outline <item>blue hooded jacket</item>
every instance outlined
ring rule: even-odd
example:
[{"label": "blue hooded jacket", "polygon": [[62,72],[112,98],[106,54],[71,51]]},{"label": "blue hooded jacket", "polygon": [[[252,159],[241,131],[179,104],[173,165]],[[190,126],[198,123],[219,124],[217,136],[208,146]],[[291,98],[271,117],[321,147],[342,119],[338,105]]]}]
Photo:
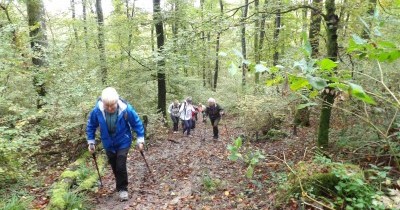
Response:
[{"label": "blue hooded jacket", "polygon": [[130,147],[132,143],[132,135],[131,128],[135,131],[137,135],[137,143],[144,143],[144,128],[142,122],[134,109],[131,105],[124,101],[120,99],[117,103],[118,103],[118,116],[116,124],[116,131],[114,135],[109,134],[105,118],[105,113],[102,100],[98,100],[96,105],[89,115],[89,117],[86,130],[88,143],[95,143],[95,133],[97,128],[100,127],[101,140],[103,144],[104,149],[114,153],[119,150],[125,149]]}]

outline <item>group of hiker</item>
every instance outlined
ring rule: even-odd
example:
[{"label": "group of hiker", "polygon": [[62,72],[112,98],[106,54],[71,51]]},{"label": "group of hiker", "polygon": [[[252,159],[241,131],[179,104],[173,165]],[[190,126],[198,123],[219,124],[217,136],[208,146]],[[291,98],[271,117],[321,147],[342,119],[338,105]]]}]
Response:
[{"label": "group of hiker", "polygon": [[219,137],[218,125],[221,118],[224,112],[221,106],[217,104],[215,98],[209,98],[207,102],[209,106],[206,106],[200,103],[198,105],[194,105],[191,97],[187,97],[181,104],[178,100],[174,100],[168,107],[168,112],[170,116],[173,123],[173,133],[178,133],[179,121],[180,119],[182,123],[182,132],[184,136],[192,137],[190,133],[194,128],[195,130],[196,122],[198,119],[198,114],[201,113],[202,115],[202,121],[206,123],[206,118],[209,117],[211,124],[213,128],[213,139],[218,139]]},{"label": "group of hiker", "polygon": [[[100,128],[100,138],[107,155],[108,161],[111,166],[115,179],[115,189],[119,194],[120,201],[125,201],[129,199],[128,190],[128,179],[126,162],[128,153],[132,143],[132,131],[136,132],[137,138],[136,145],[139,151],[143,154],[145,130],[142,122],[135,110],[129,103],[120,98],[115,88],[107,87],[102,92],[101,96],[97,101],[95,106],[89,115],[86,131],[88,147],[89,152],[94,156],[96,142],[95,140],[97,128]],[[217,104],[215,99],[209,98],[207,107],[201,104],[197,106],[193,105],[192,99],[188,97],[181,103],[176,100],[169,106],[168,111],[173,122],[173,131],[177,134],[179,121],[181,119],[183,126],[183,134],[189,136],[192,129],[194,129],[198,113],[202,113],[202,118],[204,122],[207,116],[209,117],[213,128],[213,138],[218,140],[218,124],[221,118],[224,113],[222,108]]]}]

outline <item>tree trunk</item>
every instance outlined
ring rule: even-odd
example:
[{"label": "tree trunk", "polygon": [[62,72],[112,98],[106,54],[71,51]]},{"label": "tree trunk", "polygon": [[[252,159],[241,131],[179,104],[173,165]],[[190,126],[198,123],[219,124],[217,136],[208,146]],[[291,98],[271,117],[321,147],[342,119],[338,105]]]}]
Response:
[{"label": "tree trunk", "polygon": [[[261,57],[264,43],[265,35],[265,28],[266,18],[266,14],[267,13],[263,12],[261,17],[260,26],[259,40],[258,49],[258,56],[257,60],[260,62],[261,61]],[[257,72],[255,76],[255,83],[258,84],[259,82],[259,75],[261,75]],[[267,0],[264,1],[263,9],[265,9],[267,4]]]},{"label": "tree trunk", "polygon": [[133,34],[132,35],[133,25],[132,20],[135,13],[135,3],[136,1],[134,0],[133,3],[132,7],[132,11],[130,13],[129,6],[129,0],[126,0],[125,3],[126,11],[126,15],[129,22],[128,43],[128,53],[127,51],[128,57],[128,62],[130,62],[132,44],[132,40]]},{"label": "tree trunk", "polygon": [[[158,93],[158,106],[157,106],[159,113],[160,111],[165,119],[166,117],[166,91],[165,72],[165,68],[164,70],[165,63],[164,59],[156,59],[158,60],[157,65],[158,70],[157,71]],[[160,0],[153,0],[153,19],[155,23],[155,27],[157,40],[157,54],[158,56],[162,56],[164,48],[164,34],[162,18],[161,10],[160,5]]]},{"label": "tree trunk", "polygon": [[[245,6],[241,9],[243,10],[241,24],[242,25],[241,32],[241,43],[243,59],[245,60],[247,59],[246,44],[246,26],[245,22],[247,17],[248,5],[248,0],[245,0],[244,3]],[[243,60],[242,65],[242,86],[245,86],[246,84],[246,79],[247,65]]]},{"label": "tree trunk", "polygon": [[[207,59],[208,63],[208,82],[211,89],[213,88],[213,79],[212,68],[212,64],[211,59]],[[210,45],[211,41],[211,34],[209,31],[207,34],[207,51],[208,51],[207,55],[211,55],[211,49]]]},{"label": "tree trunk", "polygon": [[[216,91],[217,85],[218,76],[219,68],[219,59],[220,41],[221,31],[219,31],[217,32],[216,45],[216,62],[214,74],[213,89],[213,91]],[[222,21],[223,11],[223,4],[222,0],[219,0],[220,10],[220,22]]]},{"label": "tree trunk", "polygon": [[[206,87],[206,49],[206,39],[204,30],[201,31],[202,49],[202,71],[203,87]],[[203,23],[204,19],[204,0],[200,0],[201,12],[201,20]]]},{"label": "tree trunk", "polygon": [[45,49],[48,45],[46,34],[45,16],[44,7],[42,0],[26,0],[27,8],[28,20],[30,29],[29,35],[31,39],[31,48],[33,52],[32,61],[35,67],[33,79],[33,84],[35,89],[37,93],[37,98],[36,103],[37,109],[41,109],[45,104],[42,98],[46,96],[46,90],[43,72],[42,68],[47,64],[45,52]]},{"label": "tree trunk", "polygon": [[[255,0],[254,2],[255,8],[255,13],[254,32],[254,53],[255,63],[258,64],[260,63],[259,50],[259,31],[260,25],[259,6],[259,0]],[[258,83],[259,79],[259,72],[256,72],[255,75],[255,83]]]},{"label": "tree trunk", "polygon": [[84,38],[86,50],[86,53],[88,53],[89,47],[88,37],[87,20],[87,15],[86,11],[87,5],[87,0],[82,0],[82,13],[83,19]]},{"label": "tree trunk", "polygon": [[369,40],[370,38],[371,28],[372,24],[372,20],[370,20],[374,15],[377,2],[377,0],[369,0],[367,14],[368,15],[367,20],[368,28],[365,26],[363,26],[362,38]]},{"label": "tree trunk", "polygon": [[[309,41],[311,45],[311,57],[315,59],[318,57],[319,51],[319,37],[321,25],[321,21],[322,17],[319,12],[315,11],[316,10],[311,10],[311,17],[309,35]],[[310,126],[310,120],[309,118],[311,109],[307,108],[303,108],[303,109],[296,110],[294,122],[295,127],[300,125],[303,126]],[[320,0],[313,0],[312,5],[313,7],[318,9],[322,12],[322,1]],[[304,99],[301,103],[307,103]]]},{"label": "tree trunk", "polygon": [[[311,20],[309,34],[309,39],[312,49],[311,57],[314,58],[316,58],[318,56],[319,52],[319,37],[321,25],[321,21],[322,17],[321,17],[320,13],[314,10],[311,10]],[[313,7],[321,11],[322,11],[322,0],[313,0],[312,4],[312,8]]]},{"label": "tree trunk", "polygon": [[107,78],[107,67],[105,49],[105,43],[104,24],[104,20],[102,7],[101,0],[96,0],[96,11],[97,15],[98,31],[98,45],[100,61],[101,76],[102,84],[106,86]]},{"label": "tree trunk", "polygon": [[75,9],[75,0],[71,0],[71,8],[73,23],[73,29],[76,42],[78,42],[78,34],[75,24],[76,20]]},{"label": "tree trunk", "polygon": [[[279,57],[278,47],[279,43],[279,35],[281,27],[281,10],[279,9],[277,9],[277,11],[275,19],[275,27],[273,37],[274,43],[274,47],[273,64],[274,66],[278,65]],[[280,1],[278,1],[278,5],[280,8]]]},{"label": "tree trunk", "polygon": [[[325,8],[327,13],[325,17],[326,26],[327,34],[327,57],[333,61],[337,61],[338,53],[338,43],[337,41],[338,37],[337,33],[339,18],[335,13],[336,8],[335,7],[335,0],[326,0],[325,4]],[[330,119],[331,115],[332,105],[334,101],[334,91],[330,88],[326,88],[322,94],[323,103],[320,118],[319,130],[318,135],[318,146],[323,148],[328,146],[329,141],[329,137]]]},{"label": "tree trunk", "polygon": [[[308,17],[307,19],[308,13],[308,9],[306,8],[305,7],[302,11],[302,22],[303,20],[302,29],[302,33],[305,34],[306,34],[307,30],[307,27],[308,23],[307,25]],[[303,0],[303,5],[308,5],[308,0]],[[302,36],[301,41],[302,39],[301,43],[304,44],[304,41]]]}]

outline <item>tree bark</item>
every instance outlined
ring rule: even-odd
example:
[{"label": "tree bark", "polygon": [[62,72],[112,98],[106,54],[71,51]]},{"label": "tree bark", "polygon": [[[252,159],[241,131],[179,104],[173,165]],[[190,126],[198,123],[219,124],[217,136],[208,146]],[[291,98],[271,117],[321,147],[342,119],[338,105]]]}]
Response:
[{"label": "tree bark", "polygon": [[85,43],[86,53],[87,55],[89,48],[88,36],[87,21],[87,14],[86,10],[87,6],[87,0],[82,0],[82,12],[83,20],[84,24],[83,22],[84,27],[83,25],[84,33],[84,39]]},{"label": "tree bark", "polygon": [[[337,41],[338,37],[337,32],[339,21],[339,17],[335,13],[336,8],[335,7],[335,0],[326,0],[325,4],[325,8],[327,13],[325,17],[326,26],[327,30],[327,57],[333,61],[337,61],[338,55],[338,43]],[[326,88],[322,94],[323,103],[320,118],[318,137],[318,143],[317,141],[318,146],[324,148],[328,146],[329,140],[329,136],[330,120],[332,107],[334,100],[334,90],[330,88]]]},{"label": "tree bark", "polygon": [[[166,91],[165,72],[165,68],[164,70],[165,63],[164,59],[156,59],[158,60],[157,65],[157,71],[158,93],[158,111],[162,113],[163,117],[166,118]],[[163,24],[160,5],[160,0],[153,0],[153,19],[155,23],[155,28],[157,40],[157,54],[158,56],[162,56],[164,49],[164,33]]]},{"label": "tree bark", "polygon": [[[311,57],[314,58],[316,58],[318,56],[319,52],[319,37],[321,25],[321,21],[322,17],[320,14],[320,12],[313,10],[311,10],[311,20],[309,34],[309,39],[312,49]],[[312,5],[312,7],[316,8],[321,11],[322,11],[322,0],[313,0]]]},{"label": "tree bark", "polygon": [[46,96],[46,89],[43,72],[42,68],[47,64],[46,58],[45,49],[48,45],[47,37],[45,33],[46,32],[45,17],[44,6],[42,0],[26,0],[27,7],[28,19],[30,30],[29,35],[31,39],[30,44],[33,52],[32,61],[35,67],[33,79],[33,84],[36,91],[37,95],[36,105],[37,109],[41,109],[45,104],[42,98]]},{"label": "tree bark", "polygon": [[[278,49],[279,43],[279,35],[281,27],[281,11],[278,7],[276,14],[275,21],[275,27],[273,37],[274,43],[274,47],[273,64],[274,66],[278,65],[279,57],[279,53]],[[278,1],[278,5],[280,8],[280,0]]]},{"label": "tree bark", "polygon": [[101,0],[96,0],[96,11],[97,15],[98,31],[98,45],[100,62],[101,76],[102,84],[106,86],[107,80],[107,66],[105,50],[105,43],[104,24],[104,20],[102,7]]},{"label": "tree bark", "polygon": [[[261,61],[261,57],[264,44],[265,34],[265,28],[266,18],[266,14],[267,13],[263,12],[261,17],[260,26],[259,38],[258,51],[258,56],[257,60],[260,62]],[[258,84],[259,82],[259,75],[261,75],[257,72],[255,76],[255,83]],[[267,4],[267,0],[264,0],[263,10],[264,9],[265,9]]]},{"label": "tree bark", "polygon": [[[259,50],[259,31],[260,25],[259,6],[259,0],[255,0],[254,2],[255,8],[254,6],[255,12],[255,13],[254,32],[254,53],[255,63],[258,64],[260,63]],[[259,79],[259,72],[256,72],[255,75],[255,83],[258,83]]]},{"label": "tree bark", "polygon": [[[244,3],[245,6],[241,9],[243,10],[241,24],[242,25],[241,32],[241,43],[243,59],[245,60],[247,59],[246,44],[246,26],[245,21],[247,17],[248,7],[248,0],[245,0]],[[247,69],[247,65],[243,60],[242,65],[242,86],[245,86],[246,84],[246,74],[248,67]]]},{"label": "tree bark", "polygon": [[[202,71],[203,87],[206,87],[206,49],[206,39],[204,30],[201,31],[202,49]],[[204,0],[200,0],[201,14],[201,20],[203,23],[204,19]]]},{"label": "tree bark", "polygon": [[[216,61],[214,75],[213,87],[213,91],[216,91],[217,85],[218,76],[219,70],[219,59],[220,41],[221,32],[220,29],[217,33],[216,44]],[[223,4],[222,0],[219,0],[220,10],[220,22],[222,22],[223,10]]]}]

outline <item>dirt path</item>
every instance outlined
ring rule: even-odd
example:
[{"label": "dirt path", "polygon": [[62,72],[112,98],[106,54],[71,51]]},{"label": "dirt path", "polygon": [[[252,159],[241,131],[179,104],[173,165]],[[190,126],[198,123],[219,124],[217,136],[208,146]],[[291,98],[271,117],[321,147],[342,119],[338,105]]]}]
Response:
[{"label": "dirt path", "polygon": [[[165,140],[152,143],[145,155],[152,171],[153,177],[149,175],[145,164],[139,152],[131,149],[128,159],[129,193],[131,198],[126,202],[118,202],[118,195],[114,190],[115,182],[109,166],[107,166],[108,170],[103,178],[104,188],[93,196],[95,209],[176,209],[270,209],[273,202],[273,196],[270,189],[272,182],[266,182],[271,174],[272,165],[274,170],[284,170],[283,164],[275,164],[276,160],[266,160],[258,166],[253,181],[247,179],[243,176],[246,169],[245,164],[228,160],[228,152],[226,147],[231,141],[229,136],[238,132],[233,129],[225,126],[220,126],[220,138],[217,142],[212,139],[212,127],[208,124],[204,124],[199,120],[192,138],[183,137],[182,133],[170,134],[170,138],[177,142]],[[280,141],[267,144],[263,143],[254,145],[268,154],[280,154],[282,148],[287,148],[286,141]],[[207,188],[203,185],[208,183],[216,186]],[[298,146],[295,151],[301,151]],[[302,147],[307,146],[303,142]]]}]

